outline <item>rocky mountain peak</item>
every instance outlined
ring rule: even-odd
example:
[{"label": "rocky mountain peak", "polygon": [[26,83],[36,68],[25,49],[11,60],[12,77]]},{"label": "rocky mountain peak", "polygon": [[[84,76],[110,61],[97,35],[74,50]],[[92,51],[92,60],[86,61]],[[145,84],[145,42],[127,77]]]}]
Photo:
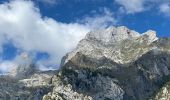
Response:
[{"label": "rocky mountain peak", "polygon": [[97,30],[89,32],[86,36],[85,39],[92,39],[103,42],[103,43],[108,44],[117,42],[122,40],[136,37],[137,37],[141,35],[137,32],[133,30],[131,30],[124,26],[119,26],[121,27],[110,27],[106,29],[101,30]]},{"label": "rocky mountain peak", "polygon": [[16,78],[22,78],[28,76],[32,74],[36,71],[37,71],[37,69],[35,65],[33,64],[32,59],[29,55],[28,53],[24,52],[22,53],[17,57],[15,58],[14,62],[13,66],[14,65],[8,74],[8,75],[12,76]]},{"label": "rocky mountain peak", "polygon": [[150,30],[148,30],[148,31],[142,34],[142,35],[147,37],[148,42],[150,43],[157,40],[158,39],[156,35],[156,31]]},{"label": "rocky mountain peak", "polygon": [[125,63],[129,63],[134,60],[135,60],[139,57],[147,52],[153,48],[149,45],[151,44],[158,39],[156,36],[156,32],[151,30],[149,30],[146,32],[142,34],[139,33],[133,30],[131,30],[124,26],[119,26],[121,27],[110,27],[106,29],[92,31],[88,33],[87,34],[85,38],[80,41],[76,49],[70,53],[67,54],[67,57],[64,58],[61,65],[69,60],[74,56],[75,56],[77,52],[80,52],[85,55],[94,58],[98,58],[105,57],[110,59],[118,63],[125,64]]}]

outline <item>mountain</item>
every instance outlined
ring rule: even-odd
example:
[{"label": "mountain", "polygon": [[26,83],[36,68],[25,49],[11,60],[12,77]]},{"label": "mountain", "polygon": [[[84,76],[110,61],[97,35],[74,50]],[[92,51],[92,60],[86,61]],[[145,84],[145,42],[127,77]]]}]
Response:
[{"label": "mountain", "polygon": [[[141,34],[124,26],[118,27],[110,27],[106,29],[97,30],[89,32],[85,37],[85,38],[80,41],[75,49],[64,56],[61,61],[61,66],[59,70],[55,71],[49,71],[43,72],[37,69],[33,63],[22,63],[8,74],[0,77],[0,100],[65,100],[169,100],[170,96],[170,42],[170,38],[158,38],[155,31],[150,30],[146,32]],[[24,54],[24,59],[28,59],[28,56]]]},{"label": "mountain", "polygon": [[54,88],[49,94],[44,96],[44,100],[51,100],[55,99],[72,100],[78,99],[79,100],[145,100],[154,99],[157,92],[161,89],[164,84],[169,81],[170,57],[170,38],[163,38],[157,39],[155,31],[150,30],[142,34],[129,29],[124,26],[119,27],[112,27],[104,30],[100,30],[89,32],[84,39],[81,40],[76,48],[71,52],[67,54],[63,58],[61,62],[61,68],[59,73],[57,76],[58,82]]}]

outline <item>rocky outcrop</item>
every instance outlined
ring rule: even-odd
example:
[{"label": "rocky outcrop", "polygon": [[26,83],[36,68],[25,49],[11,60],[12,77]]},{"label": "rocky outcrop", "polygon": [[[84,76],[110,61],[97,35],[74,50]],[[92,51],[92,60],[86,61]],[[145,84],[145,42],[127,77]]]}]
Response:
[{"label": "rocky outcrop", "polygon": [[53,81],[55,85],[55,87],[54,87],[52,92],[50,92],[42,98],[44,99],[42,100],[66,100],[64,99],[73,100],[92,100],[92,99],[91,97],[86,95],[86,96],[82,94],[77,93],[77,92],[72,89],[72,85],[68,84],[67,85],[65,84],[61,81],[59,76],[56,76]]},{"label": "rocky outcrop", "polygon": [[52,91],[52,87],[53,87],[52,83],[52,79],[54,75],[57,72],[48,71],[50,72],[36,72],[36,74],[30,75],[31,76],[23,79],[17,79],[13,77],[9,76],[1,76],[0,79],[0,100],[41,100],[43,96],[44,95],[51,91]]},{"label": "rocky outcrop", "polygon": [[164,86],[159,90],[154,99],[157,100],[170,100],[170,83],[168,82],[164,85],[166,86]]},{"label": "rocky outcrop", "polygon": [[[48,94],[49,95],[44,96],[44,100],[47,98],[51,97],[52,100],[54,100],[57,98],[61,98],[64,100],[84,100],[103,100],[109,98],[113,100],[122,100],[123,98],[124,92],[121,88],[121,87],[114,83],[118,81],[111,78],[102,76],[100,74],[96,75],[88,76],[88,78],[85,74],[89,75],[87,74],[89,73],[82,73],[87,71],[83,70],[81,71],[83,72],[79,72],[77,77],[72,75],[71,74],[66,71],[67,75],[71,75],[70,77],[62,76],[62,75],[57,77],[57,83],[55,83],[55,88],[54,86],[53,91]],[[62,81],[62,77],[65,79],[63,80]]]}]

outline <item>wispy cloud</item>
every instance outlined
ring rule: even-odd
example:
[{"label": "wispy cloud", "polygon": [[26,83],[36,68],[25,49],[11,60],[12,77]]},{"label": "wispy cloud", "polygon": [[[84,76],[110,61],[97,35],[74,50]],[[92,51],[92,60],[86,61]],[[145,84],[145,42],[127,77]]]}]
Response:
[{"label": "wispy cloud", "polygon": [[79,23],[83,23],[84,24],[88,27],[93,29],[106,28],[109,26],[114,25],[116,25],[118,23],[118,19],[116,19],[114,13],[108,9],[107,8],[103,8],[99,10],[103,13],[101,14],[94,14],[94,16],[86,16],[85,18],[78,21]]},{"label": "wispy cloud", "polygon": [[170,3],[163,3],[162,5],[161,3],[159,10],[160,8],[160,12],[164,14],[166,16],[170,16]]},{"label": "wispy cloud", "polygon": [[9,61],[4,61],[0,63],[0,75],[5,73],[9,73],[7,72],[12,71],[9,69],[14,68],[15,64],[13,62]]},{"label": "wispy cloud", "polygon": [[58,4],[62,2],[61,0],[36,0],[39,2],[49,5],[54,5]]},{"label": "wispy cloud", "polygon": [[121,13],[128,14],[133,14],[142,12],[147,11],[153,8],[153,9],[157,11],[159,8],[160,12],[161,12],[165,14],[166,12],[166,15],[169,11],[169,0],[113,0],[120,6],[119,10]]},{"label": "wispy cloud", "polygon": [[129,14],[131,14],[141,12],[145,10],[145,5],[144,7],[145,0],[115,0],[115,2],[117,2],[120,6],[121,4],[121,8],[120,9]]}]

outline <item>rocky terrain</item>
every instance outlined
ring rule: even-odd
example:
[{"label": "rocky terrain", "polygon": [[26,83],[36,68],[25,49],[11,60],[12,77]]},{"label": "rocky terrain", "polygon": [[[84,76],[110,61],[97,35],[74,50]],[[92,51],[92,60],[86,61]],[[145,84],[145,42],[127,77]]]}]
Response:
[{"label": "rocky terrain", "polygon": [[[57,71],[39,72],[32,64],[25,67],[17,67],[17,71],[13,74],[9,74],[8,76],[1,76],[0,89],[0,99],[5,100],[69,100],[170,100],[170,58],[170,38],[157,38],[155,31],[150,30],[146,32],[141,34],[124,26],[118,27],[111,27],[107,29],[99,30],[94,31],[87,33],[86,37],[80,41],[76,48],[71,52],[65,55],[62,60],[60,69]],[[19,69],[22,71],[18,71]]]},{"label": "rocky terrain", "polygon": [[52,79],[55,75],[58,72],[56,71],[39,71],[37,67],[33,64],[27,54],[22,54],[21,55],[18,60],[19,60],[20,63],[14,65],[12,69],[11,69],[9,73],[0,76],[0,100],[41,100],[43,96],[44,95],[51,91],[53,87],[52,83]]}]

